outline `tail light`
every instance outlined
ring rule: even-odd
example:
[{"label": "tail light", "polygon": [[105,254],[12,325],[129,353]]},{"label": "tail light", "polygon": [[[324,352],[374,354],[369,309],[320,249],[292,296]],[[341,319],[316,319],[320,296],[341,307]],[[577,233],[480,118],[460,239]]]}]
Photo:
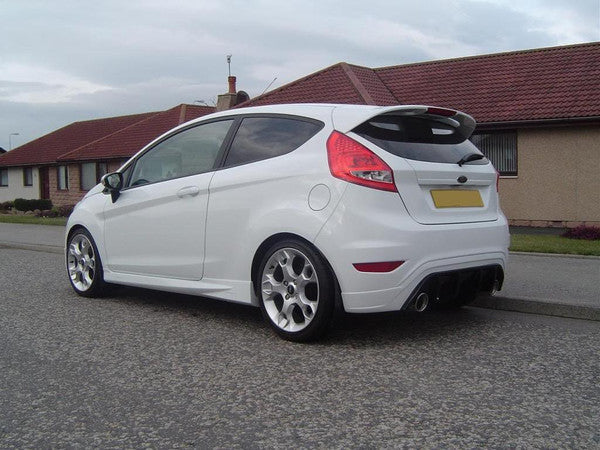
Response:
[{"label": "tail light", "polygon": [[498,194],[499,190],[499,184],[500,174],[498,170],[496,170],[496,191]]},{"label": "tail light", "polygon": [[347,136],[334,130],[329,137],[327,143],[328,159],[330,171],[333,176],[346,181],[371,188],[393,192],[397,192],[394,181],[392,169],[380,158],[370,150],[361,144]]}]

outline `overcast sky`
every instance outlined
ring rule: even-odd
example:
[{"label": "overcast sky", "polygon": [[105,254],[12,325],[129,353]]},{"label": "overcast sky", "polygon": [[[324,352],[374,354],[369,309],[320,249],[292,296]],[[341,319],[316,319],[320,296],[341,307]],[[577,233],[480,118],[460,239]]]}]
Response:
[{"label": "overcast sky", "polygon": [[75,121],[167,109],[179,104],[203,100],[210,104],[227,89],[227,54],[232,54],[232,74],[237,76],[238,88],[247,91],[252,98],[262,93],[276,76],[272,89],[315,71],[341,61],[372,67],[378,67],[430,60],[594,41],[600,41],[600,0],[429,0],[425,2],[402,0],[337,0],[219,0],[114,0],[0,0],[1,37],[0,42],[0,146],[8,150],[10,133],[20,133],[12,138],[13,148]]}]

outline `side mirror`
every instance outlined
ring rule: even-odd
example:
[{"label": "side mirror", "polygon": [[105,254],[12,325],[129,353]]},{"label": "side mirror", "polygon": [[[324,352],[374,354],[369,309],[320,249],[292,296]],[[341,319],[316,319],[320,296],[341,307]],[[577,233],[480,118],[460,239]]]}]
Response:
[{"label": "side mirror", "polygon": [[123,185],[123,178],[122,174],[118,172],[115,172],[104,175],[101,179],[102,184],[109,193],[110,191],[112,201],[114,204],[120,195],[120,191]]}]

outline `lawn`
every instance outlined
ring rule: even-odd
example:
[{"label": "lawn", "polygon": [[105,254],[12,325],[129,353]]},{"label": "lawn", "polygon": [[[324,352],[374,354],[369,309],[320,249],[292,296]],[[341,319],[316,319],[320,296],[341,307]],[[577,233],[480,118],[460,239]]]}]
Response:
[{"label": "lawn", "polygon": [[600,240],[593,240],[571,239],[553,235],[512,234],[510,250],[513,251],[541,253],[575,254],[580,255],[589,255],[600,256]]},{"label": "lawn", "polygon": [[13,223],[36,224],[45,225],[64,226],[67,222],[67,218],[63,217],[50,218],[44,217],[40,217],[20,215],[0,214],[0,223]]}]

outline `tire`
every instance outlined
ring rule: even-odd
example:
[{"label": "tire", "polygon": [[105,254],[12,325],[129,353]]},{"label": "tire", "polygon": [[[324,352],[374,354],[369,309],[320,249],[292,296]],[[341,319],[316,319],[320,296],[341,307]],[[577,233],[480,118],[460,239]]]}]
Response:
[{"label": "tire", "polygon": [[91,235],[87,230],[80,228],[73,232],[68,241],[66,252],[66,259],[67,271],[71,285],[74,290],[78,295],[86,297],[96,297],[101,296],[105,289],[106,285],[103,278],[103,270],[101,261],[97,247]]},{"label": "tire", "polygon": [[263,316],[278,335],[287,340],[298,342],[313,341],[323,336],[331,324],[334,311],[336,286],[331,272],[323,258],[318,252],[299,240],[289,239],[275,244],[266,251],[259,268],[257,276],[257,291]]}]

